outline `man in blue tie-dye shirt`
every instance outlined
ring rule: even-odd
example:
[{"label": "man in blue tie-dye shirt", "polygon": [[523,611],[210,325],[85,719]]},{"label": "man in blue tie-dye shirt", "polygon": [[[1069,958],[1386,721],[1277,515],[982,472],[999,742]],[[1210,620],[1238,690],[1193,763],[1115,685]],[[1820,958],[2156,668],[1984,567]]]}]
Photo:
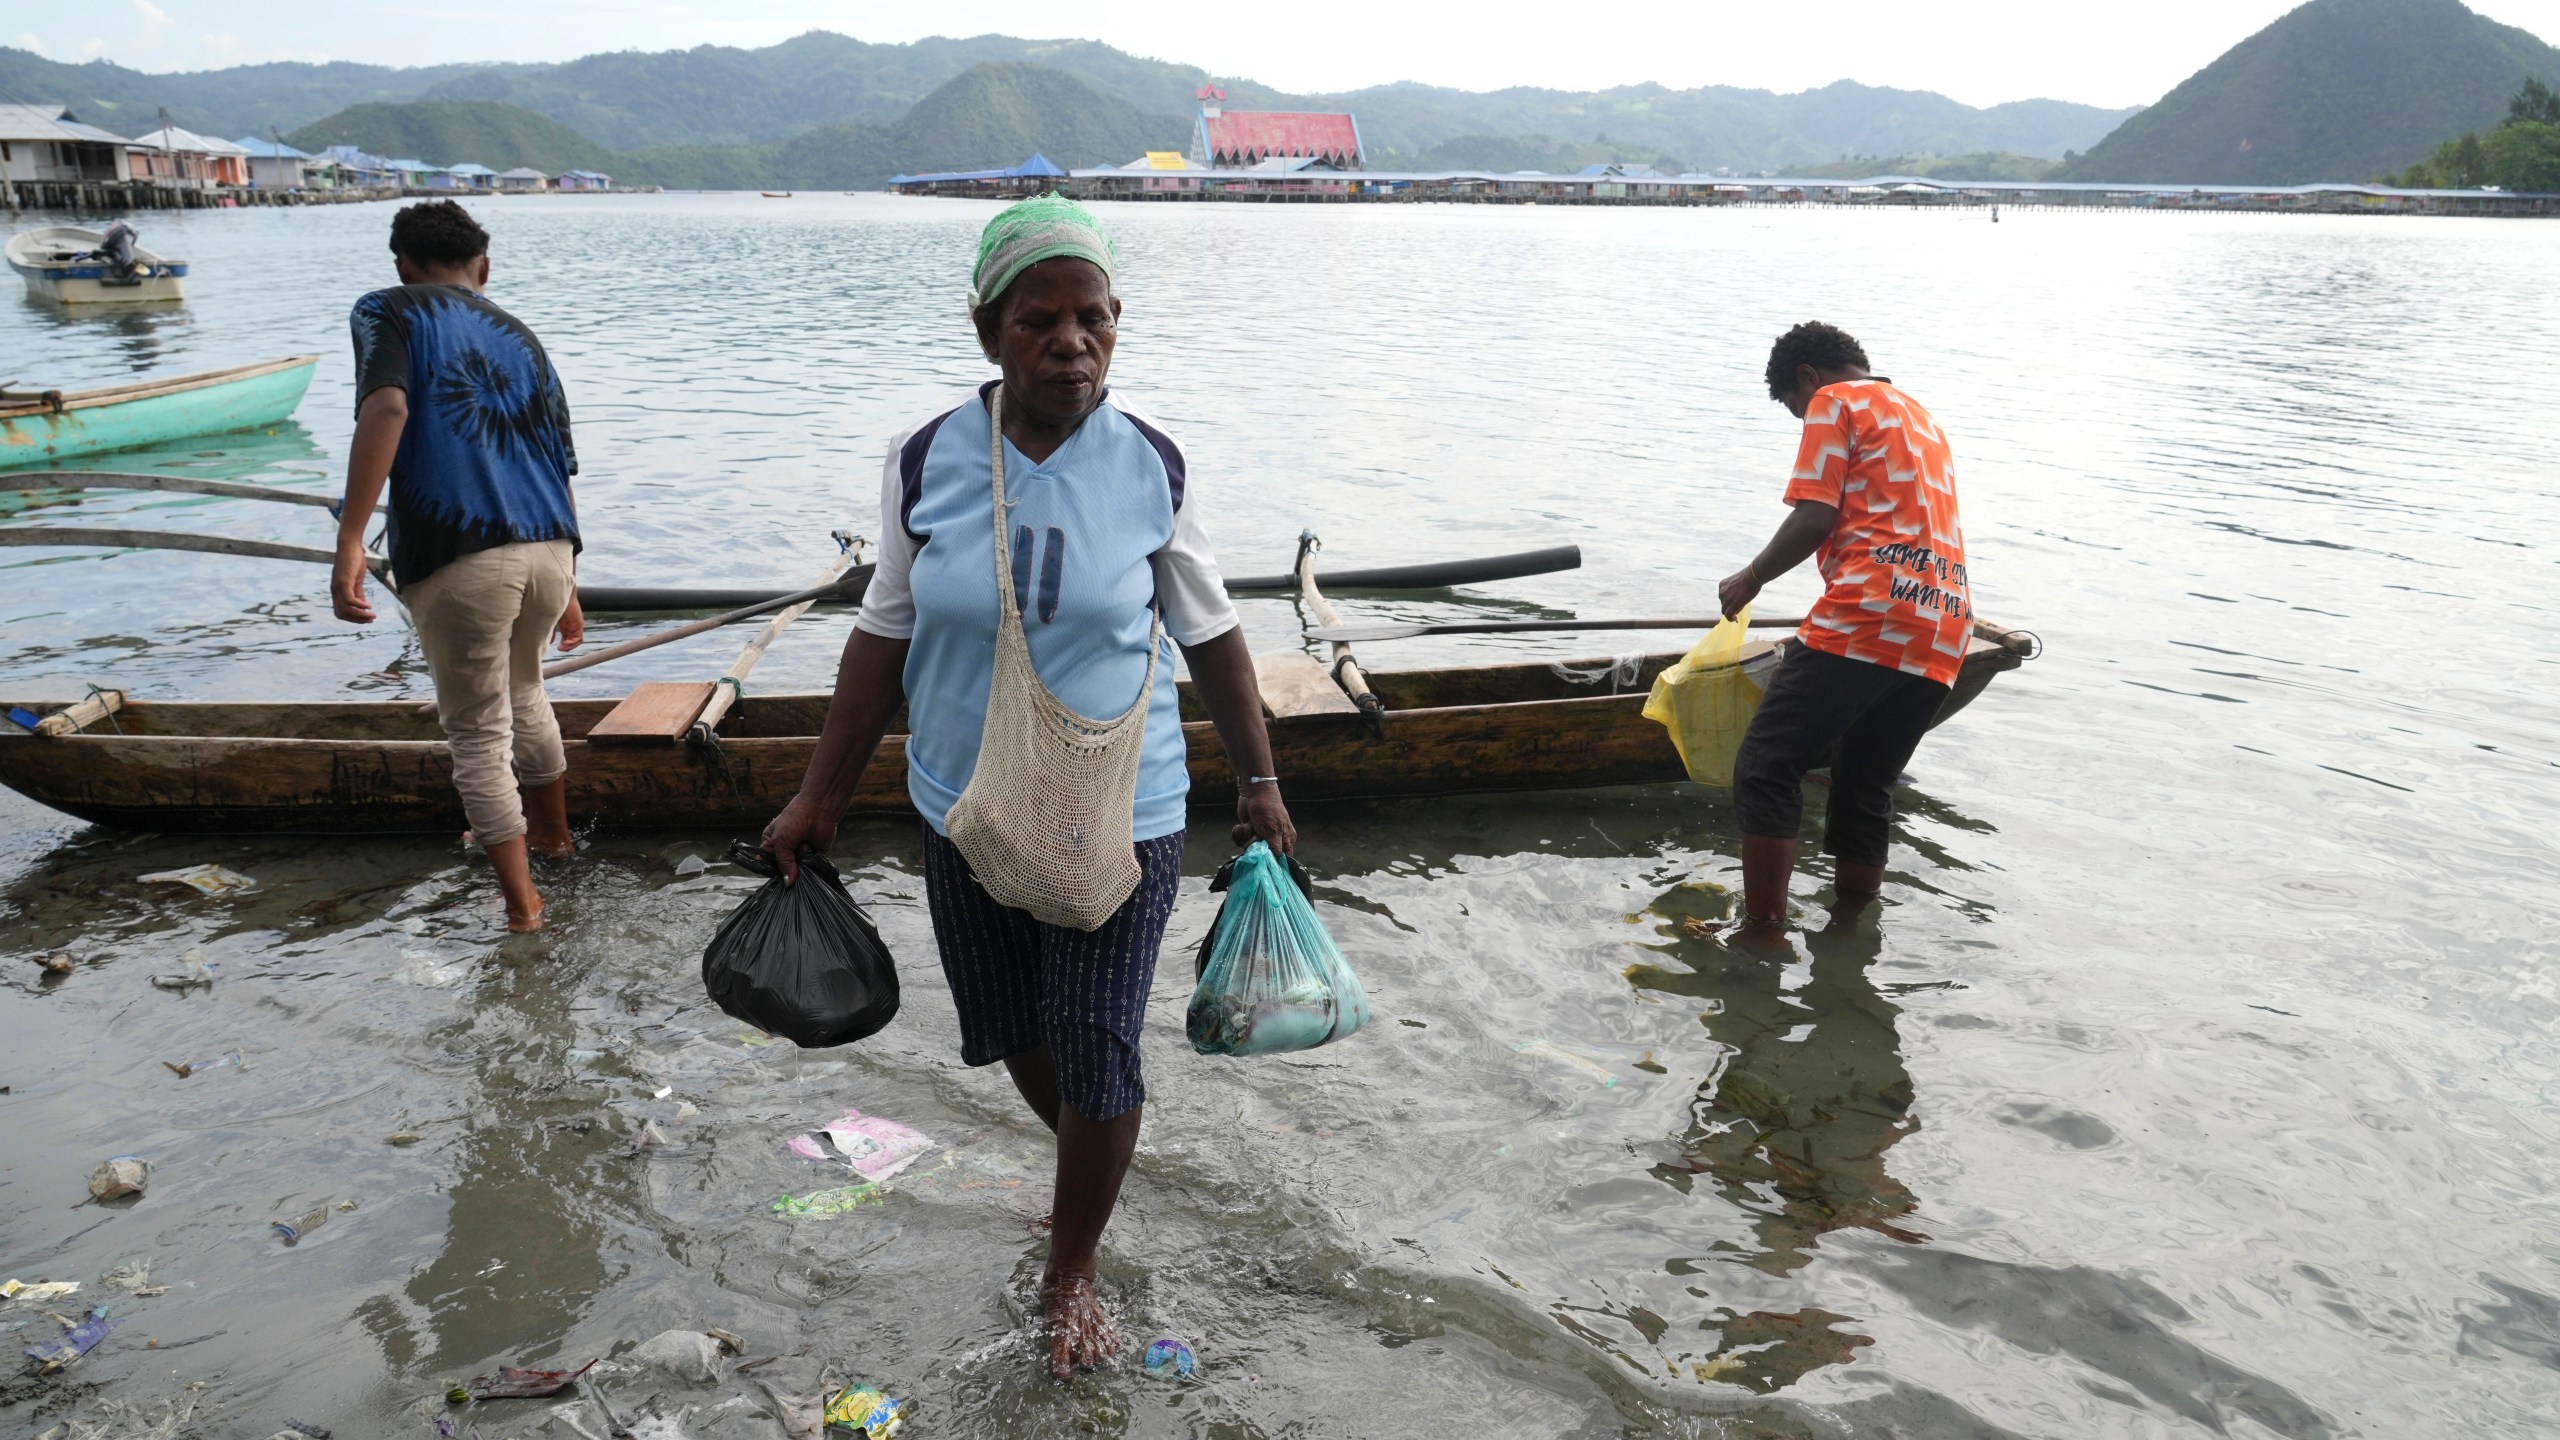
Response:
[{"label": "man in blue tie-dye shirt", "polygon": [[394,583],[417,625],[466,818],[497,871],[511,930],[539,929],[543,904],[531,878],[528,851],[564,858],[575,845],[566,824],[566,754],[540,678],[543,655],[555,631],[565,651],[583,638],[574,575],[579,539],[570,479],[577,469],[563,387],[541,344],[525,325],[486,298],[488,235],[456,201],[408,205],[392,221],[391,246],[401,285],[364,295],[352,312],[358,407],[331,594],[340,618],[369,624],[376,616],[365,596],[364,530],[389,485],[389,553]]}]

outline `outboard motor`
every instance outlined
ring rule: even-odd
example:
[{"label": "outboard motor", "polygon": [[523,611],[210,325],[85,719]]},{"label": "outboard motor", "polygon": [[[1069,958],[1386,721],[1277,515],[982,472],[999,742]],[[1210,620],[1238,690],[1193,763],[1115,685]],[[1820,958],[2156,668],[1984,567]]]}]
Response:
[{"label": "outboard motor", "polygon": [[115,267],[117,281],[130,282],[134,279],[135,231],[127,224],[120,221],[111,225],[102,238],[98,253]]}]

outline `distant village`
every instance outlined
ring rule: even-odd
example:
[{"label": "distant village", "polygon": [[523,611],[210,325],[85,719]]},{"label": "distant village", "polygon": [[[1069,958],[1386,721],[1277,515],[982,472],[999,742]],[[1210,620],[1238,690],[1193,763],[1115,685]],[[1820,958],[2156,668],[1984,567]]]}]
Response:
[{"label": "distant village", "polygon": [[193,208],[197,206],[388,198],[422,192],[509,194],[603,192],[615,189],[611,175],[577,168],[553,175],[525,166],[501,172],[474,162],[439,164],[413,158],[384,158],[344,144],[311,154],[271,137],[222,140],[169,125],[129,140],[80,121],[64,105],[0,104],[0,181],[8,208],[59,208],[113,203],[136,208]]},{"label": "distant village", "polygon": [[[1648,206],[1827,205],[1896,207],[2037,206],[2284,212],[2560,216],[2560,194],[2479,189],[2424,189],[2378,184],[2200,185],[1934,179],[1925,175],[1812,178],[1664,172],[1642,163],[1598,163],[1571,173],[1477,170],[1400,171],[1373,168],[1356,115],[1340,112],[1267,112],[1228,110],[1224,88],[1202,85],[1188,149],[1146,152],[1121,165],[1068,169],[1037,153],[1008,168],[896,175],[886,188],[903,195],[1004,200],[1054,189],[1083,200],[1327,203],[1366,202]],[[422,194],[606,193],[618,189],[611,176],[590,170],[540,171],[378,156],[344,144],[309,154],[275,138],[215,139],[169,125],[131,140],[80,122],[65,106],[0,104],[0,203],[12,209],[188,208],[245,204],[310,204]]]},{"label": "distant village", "polygon": [[1478,170],[1395,171],[1372,168],[1357,117],[1351,113],[1235,111],[1226,107],[1227,92],[1215,83],[1200,86],[1193,132],[1187,150],[1149,151],[1119,166],[1067,169],[1037,153],[1015,166],[986,170],[898,175],[888,183],[893,194],[1007,199],[1056,189],[1081,200],[1428,203],[1674,206],[1823,204],[1907,208],[2004,205],[2185,210],[2560,216],[2560,194],[2410,188],[2374,184],[2194,185],[2024,181],[1944,181],[1916,174],[1821,179],[1696,173],[1671,174],[1642,163],[1594,163],[1572,173]]}]

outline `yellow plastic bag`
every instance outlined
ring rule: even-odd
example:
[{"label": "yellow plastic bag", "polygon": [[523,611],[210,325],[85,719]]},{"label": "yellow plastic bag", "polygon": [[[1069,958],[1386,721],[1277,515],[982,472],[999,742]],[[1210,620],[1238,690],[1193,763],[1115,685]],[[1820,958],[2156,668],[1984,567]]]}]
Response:
[{"label": "yellow plastic bag", "polygon": [[1666,727],[1692,781],[1729,788],[1735,755],[1761,699],[1762,687],[1742,671],[1741,654],[1747,632],[1749,610],[1746,606],[1741,615],[1721,621],[1681,660],[1659,674],[1642,714]]}]

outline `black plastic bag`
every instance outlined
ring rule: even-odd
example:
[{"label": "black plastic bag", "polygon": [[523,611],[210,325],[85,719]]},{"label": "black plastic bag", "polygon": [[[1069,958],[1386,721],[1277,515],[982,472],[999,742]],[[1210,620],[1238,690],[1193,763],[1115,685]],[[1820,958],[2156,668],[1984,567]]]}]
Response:
[{"label": "black plastic bag", "polygon": [[754,845],[735,841],[727,854],[731,861],[770,878],[726,919],[704,952],[703,979],[710,998],[728,1015],[809,1049],[852,1044],[881,1030],[894,1018],[900,1001],[894,962],[873,923],[848,893],[842,878],[826,857],[812,848],[800,852],[800,883],[786,887],[775,859]]}]

